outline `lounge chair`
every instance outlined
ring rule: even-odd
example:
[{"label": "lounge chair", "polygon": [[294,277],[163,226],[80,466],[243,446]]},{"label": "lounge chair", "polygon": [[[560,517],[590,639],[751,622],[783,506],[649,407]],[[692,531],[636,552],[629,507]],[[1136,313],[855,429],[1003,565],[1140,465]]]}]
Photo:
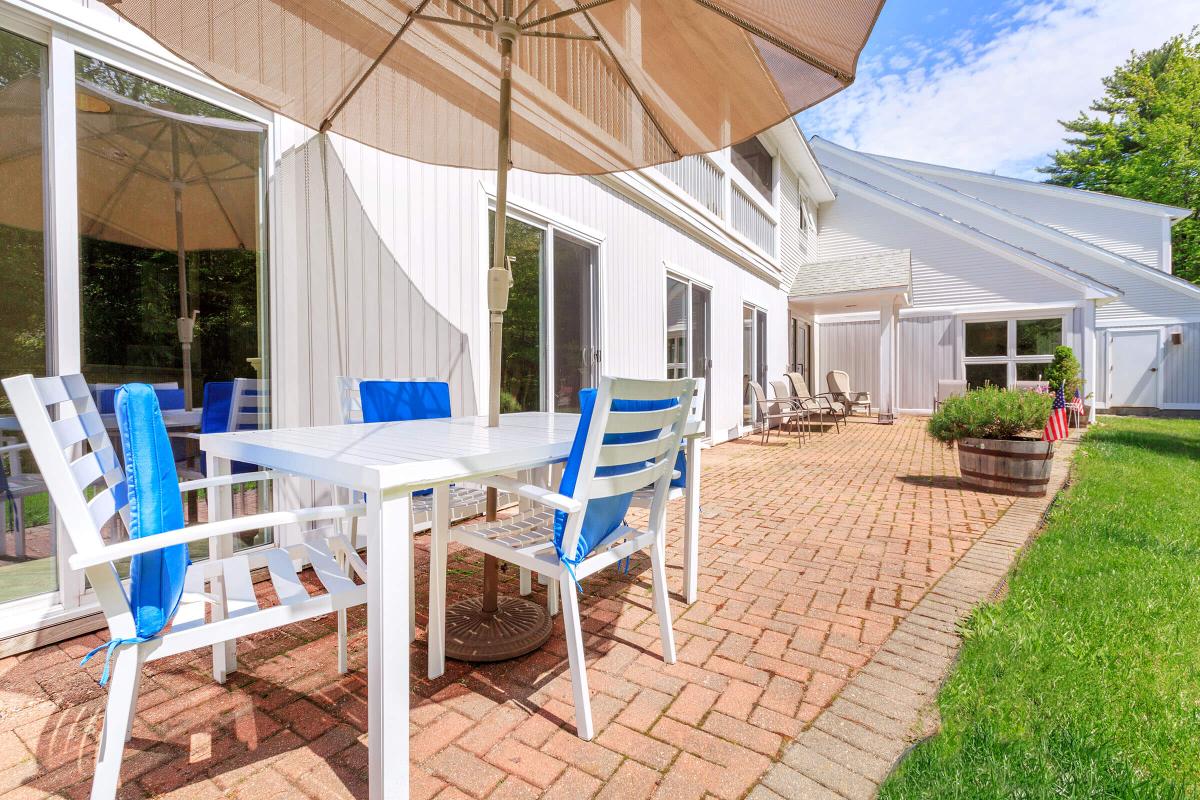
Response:
[{"label": "lounge chair", "polygon": [[778,422],[781,430],[790,423],[799,436],[799,421],[805,418],[805,412],[793,407],[788,402],[786,397],[781,400],[767,398],[763,389],[756,381],[749,381],[748,385],[753,395],[753,402],[757,410],[757,418],[762,426],[760,440],[760,444],[768,444],[771,425],[773,421]]},{"label": "lounge chair", "polygon": [[835,430],[840,433],[840,424],[839,417],[845,419],[848,410],[844,404],[833,399],[829,393],[814,395],[811,392],[803,375],[798,372],[790,372],[785,374],[792,385],[793,393],[806,408],[822,417],[828,412],[835,425]]},{"label": "lounge chair", "polygon": [[813,413],[793,392],[790,381],[785,378],[770,381],[774,399],[781,408],[790,408],[799,415],[797,422],[803,421],[803,428],[797,426],[799,434],[804,442],[811,433],[810,428],[810,420]]},{"label": "lounge chair", "polygon": [[872,402],[869,392],[863,391],[855,391],[850,388],[850,380],[847,372],[839,370],[832,370],[827,373],[827,385],[834,399],[844,404],[847,409],[848,413],[852,413],[857,409],[866,408],[867,414],[871,414]]},{"label": "lounge chair", "polygon": [[940,406],[943,403],[951,397],[964,395],[967,391],[967,381],[963,380],[954,380],[938,379],[933,408],[935,412]]}]

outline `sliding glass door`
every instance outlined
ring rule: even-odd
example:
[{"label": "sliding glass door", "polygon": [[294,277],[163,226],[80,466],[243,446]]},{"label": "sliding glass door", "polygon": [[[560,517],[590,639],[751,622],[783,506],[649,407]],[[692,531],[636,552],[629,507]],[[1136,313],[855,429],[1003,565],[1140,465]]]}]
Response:
[{"label": "sliding glass door", "polygon": [[750,387],[750,381],[755,382],[767,392],[766,344],[767,340],[766,331],[767,327],[766,312],[750,304],[744,304],[742,326],[743,377],[742,385],[743,425],[753,425],[759,414],[754,393]]},{"label": "sliding glass door", "polygon": [[711,292],[709,288],[681,277],[667,276],[666,330],[667,379],[690,377],[705,379],[704,420],[709,420],[711,389],[709,378],[712,365],[710,327],[711,305]]},{"label": "sliding glass door", "polygon": [[[511,262],[514,281],[505,318],[503,340],[501,400],[501,412],[549,410],[577,413],[579,389],[596,385],[601,354],[598,348],[598,254],[596,246],[550,225],[542,226],[509,216],[506,229],[506,250]],[[496,218],[491,214],[492,230]]]}]

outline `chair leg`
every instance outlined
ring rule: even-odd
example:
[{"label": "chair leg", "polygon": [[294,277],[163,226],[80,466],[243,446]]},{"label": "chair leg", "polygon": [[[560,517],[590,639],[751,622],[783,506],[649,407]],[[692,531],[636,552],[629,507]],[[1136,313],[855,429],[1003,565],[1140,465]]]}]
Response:
[{"label": "chair leg", "polygon": [[547,613],[552,617],[556,616],[559,612],[559,585],[566,586],[567,582],[561,582],[548,578],[546,582],[547,592]]},{"label": "chair leg", "polygon": [[[348,617],[347,610],[343,609],[337,612],[337,668],[339,674],[348,674]],[[352,517],[349,523],[349,533],[348,537],[350,549],[356,552],[358,545],[358,517]],[[341,560],[343,568],[349,577],[352,571],[348,559],[342,555]],[[352,493],[347,492],[347,500],[353,500]]]},{"label": "chair leg", "polygon": [[14,529],[15,535],[14,544],[15,556],[19,559],[24,559],[26,555],[24,498],[18,497],[14,503]]},{"label": "chair leg", "polygon": [[521,596],[529,596],[532,592],[532,575],[531,571],[525,568],[520,568],[519,573],[519,592]]},{"label": "chair leg", "polygon": [[138,673],[141,668],[140,648],[136,646],[120,647],[115,655],[105,714],[91,791],[91,800],[111,800],[116,797],[124,747],[133,714],[132,708],[136,703],[136,692],[138,684]]},{"label": "chair leg", "polygon": [[578,737],[589,742],[594,736],[586,671],[586,663],[576,588],[570,580],[557,581],[562,599],[565,632],[572,683]]},{"label": "chair leg", "polygon": [[410,527],[409,536],[409,568],[408,572],[409,594],[409,632],[410,644],[416,640],[416,585],[415,574],[416,570],[415,565],[415,536]]},{"label": "chair leg", "polygon": [[661,536],[650,548],[653,589],[653,600],[656,614],[659,620],[664,662],[669,665],[675,663],[676,657],[669,598],[665,572],[663,544]]}]

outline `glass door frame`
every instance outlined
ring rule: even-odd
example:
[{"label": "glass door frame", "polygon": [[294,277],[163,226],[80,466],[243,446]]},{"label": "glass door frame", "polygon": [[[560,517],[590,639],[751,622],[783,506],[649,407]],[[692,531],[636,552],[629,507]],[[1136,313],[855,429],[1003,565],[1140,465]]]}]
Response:
[{"label": "glass door frame", "polygon": [[[271,247],[268,196],[275,161],[274,116],[268,111],[235,94],[178,61],[112,38],[110,21],[72,4],[56,9],[28,9],[0,3],[0,27],[48,48],[48,66],[45,114],[44,222],[47,320],[46,329],[48,374],[70,374],[82,371],[82,349],[76,108],[76,53],[88,56],[246,117],[264,126],[264,148],[259,197],[262,205],[258,236],[260,253],[266,253],[265,269],[260,269],[259,303],[266,302],[266,316],[259,328],[262,348],[272,345],[269,277],[276,266],[277,248]],[[6,621],[0,625],[0,639],[27,634],[95,614],[99,610],[93,592],[87,588],[84,573],[71,570],[66,563],[74,552],[69,539],[58,522],[51,503],[50,520],[56,543],[58,589],[0,605]],[[275,359],[269,349],[259,351],[267,354],[268,370]]]},{"label": "glass door frame", "polygon": [[[741,307],[740,323],[743,329],[740,343],[742,347],[742,366],[744,370],[746,312],[751,310],[750,325],[751,339],[750,348],[753,361],[753,373],[750,377],[761,385],[764,392],[768,392],[766,381],[768,375],[766,362],[769,358],[769,352],[767,348],[769,326],[766,309],[755,303],[743,300]],[[740,432],[744,434],[755,429],[760,412],[754,398],[747,396],[749,392],[748,384],[743,383],[739,386],[743,392],[739,406],[742,410],[749,402],[750,410],[750,425],[744,424],[745,416],[739,418]]]},{"label": "glass door frame", "polygon": [[[684,363],[687,377],[705,377],[704,417],[706,430],[705,441],[711,439],[712,372],[713,368],[712,332],[713,288],[711,284],[696,278],[672,266],[668,266],[665,271],[664,285],[663,318],[664,343],[663,354],[666,358],[666,338],[669,319],[669,281],[675,280],[686,287],[684,308],[686,337],[686,352],[684,356]],[[694,319],[694,293],[697,289],[708,293],[708,313],[705,318],[704,335],[705,339],[704,348],[706,355],[705,374],[701,376],[694,375],[695,354]],[[670,366],[668,362],[664,367],[664,375]]]},{"label": "glass door frame", "polygon": [[[543,232],[539,282],[539,348],[540,352],[539,377],[539,400],[543,411],[555,411],[554,366],[556,362],[555,337],[547,334],[554,330],[555,318],[553,295],[555,271],[554,256],[554,240],[557,236],[590,249],[594,255],[591,267],[592,321],[590,356],[592,367],[592,384],[597,383],[602,371],[603,335],[604,236],[543,209],[537,209],[510,196],[507,208],[507,218],[537,228]],[[482,297],[486,297],[486,268],[491,265],[492,253],[490,238],[491,218],[495,211],[494,190],[485,190],[482,242],[483,256],[481,273],[484,283]],[[481,305],[481,330],[487,331],[488,312],[485,303]],[[484,387],[491,387],[486,373],[490,362],[484,358],[482,375]]]}]

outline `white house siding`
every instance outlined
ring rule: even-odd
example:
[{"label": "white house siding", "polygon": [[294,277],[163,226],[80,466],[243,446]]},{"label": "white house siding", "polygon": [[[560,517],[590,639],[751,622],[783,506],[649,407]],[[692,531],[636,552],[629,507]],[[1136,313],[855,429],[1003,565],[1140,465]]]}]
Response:
[{"label": "white house siding", "polygon": [[931,410],[938,379],[955,379],[960,374],[957,336],[958,328],[953,315],[922,315],[918,316],[901,316],[899,327],[898,409]]},{"label": "white house siding", "polygon": [[801,230],[802,200],[799,177],[787,164],[781,160],[780,179],[780,261],[784,268],[785,285],[791,285],[800,266],[805,260],[808,230]]},{"label": "white house siding", "polygon": [[913,306],[951,308],[966,306],[1060,303],[1073,306],[1081,296],[1078,290],[1008,260],[944,231],[937,223],[925,224],[843,187],[835,181],[839,199],[821,211],[820,251],[822,260],[845,258],[886,250],[910,249],[912,257]]},{"label": "white house siding", "polygon": [[[385,376],[441,376],[451,381],[455,413],[475,413],[484,407],[487,346],[483,297],[486,254],[486,201],[495,177],[486,173],[430,166],[392,156],[335,136],[322,157],[324,139],[282,119],[273,128],[278,159],[271,190],[273,376],[277,399],[276,426],[333,423],[337,414],[331,385],[338,374]],[[743,301],[759,306],[768,313],[768,372],[781,373],[786,360],[786,298],[777,285],[752,275],[608,187],[591,179],[518,173],[509,180],[513,210],[547,215],[557,227],[600,237],[601,339],[604,373],[656,378],[665,375],[665,273],[670,267],[712,287],[712,426],[715,438],[722,439],[740,423],[741,319]]]},{"label": "white house siding", "polygon": [[[1085,241],[1159,269],[1163,268],[1162,217],[1156,214],[1131,212],[1087,200],[1071,198],[1067,193],[1035,191],[1014,188],[1001,181],[955,177],[942,173],[925,172],[925,176],[959,191],[1060,230]],[[920,173],[920,166],[904,163],[905,168]]]},{"label": "white house siding", "polygon": [[1165,405],[1180,405],[1196,407],[1200,404],[1200,345],[1200,323],[1190,323],[1179,326],[1183,339],[1181,345],[1174,345],[1169,340],[1169,336],[1164,334],[1163,373],[1163,401]]},{"label": "white house siding", "polygon": [[[826,376],[830,370],[841,370],[848,373],[852,390],[868,390],[874,398],[879,396],[879,371],[880,325],[877,320],[819,323],[818,348],[818,366],[820,371],[810,389],[815,392],[827,391]],[[904,364],[906,360],[903,348],[900,363]]]}]

